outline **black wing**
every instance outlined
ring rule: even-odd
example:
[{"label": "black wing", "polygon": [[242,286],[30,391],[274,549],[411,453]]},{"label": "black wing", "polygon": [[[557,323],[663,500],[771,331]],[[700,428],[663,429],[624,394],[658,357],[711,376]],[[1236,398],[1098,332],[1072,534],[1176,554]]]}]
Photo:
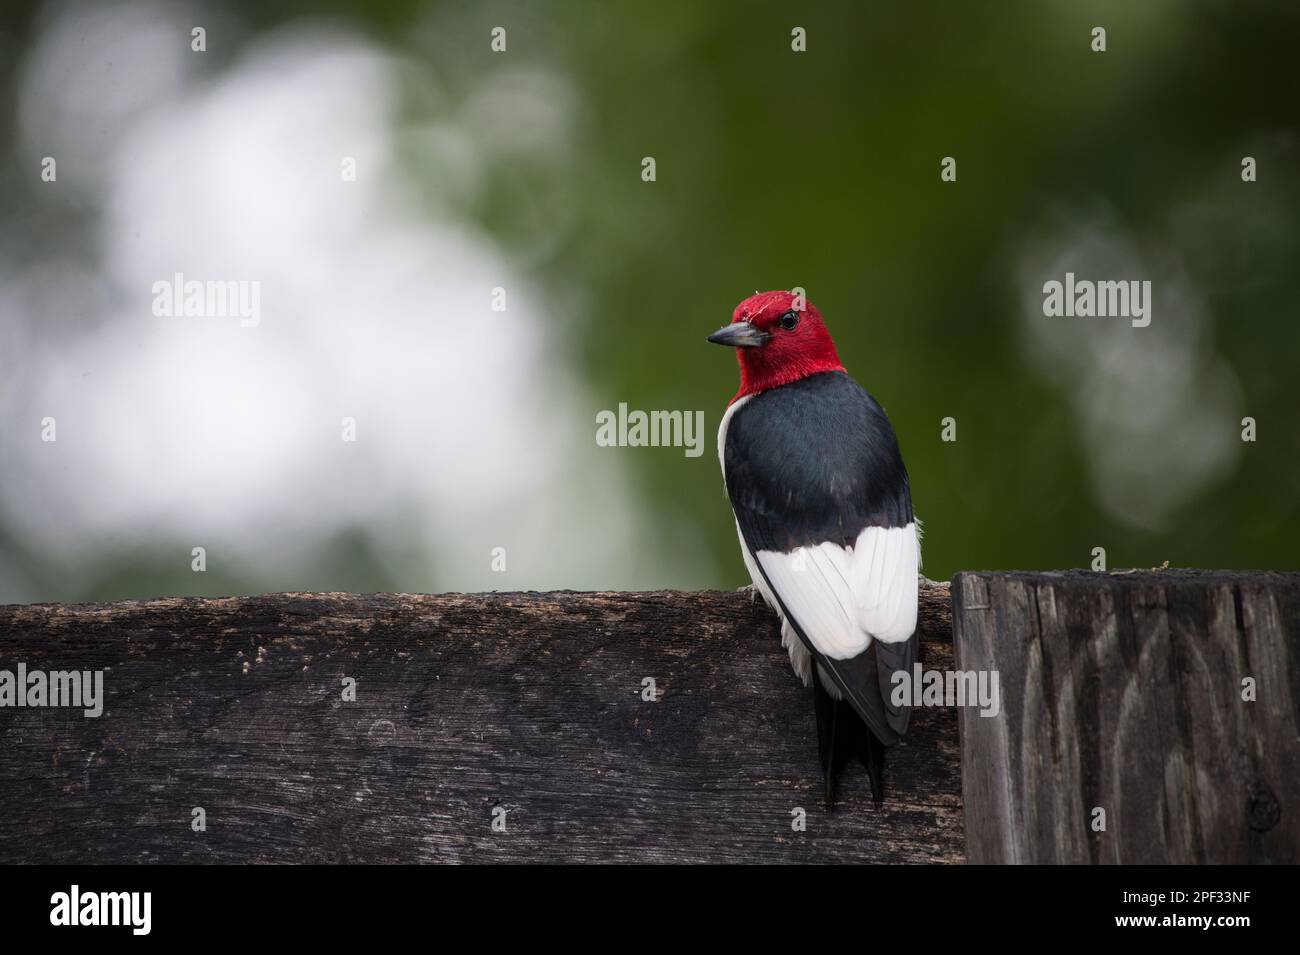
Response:
[{"label": "black wing", "polygon": [[[844,372],[818,374],[752,397],[734,413],[726,431],[723,452],[726,487],[745,543],[761,573],[768,577],[756,555],[760,551],[788,552],[828,542],[849,548],[866,527],[901,528],[914,521],[908,479],[893,430],[878,403]],[[813,656],[828,673],[864,721],[883,742],[892,743],[906,730],[911,709],[890,704],[891,676],[896,670],[910,671],[917,657],[917,636],[893,644],[874,639],[865,651],[848,659],[832,659],[818,650],[802,622],[791,611],[769,577],[766,584],[781,604],[780,610]]]}]

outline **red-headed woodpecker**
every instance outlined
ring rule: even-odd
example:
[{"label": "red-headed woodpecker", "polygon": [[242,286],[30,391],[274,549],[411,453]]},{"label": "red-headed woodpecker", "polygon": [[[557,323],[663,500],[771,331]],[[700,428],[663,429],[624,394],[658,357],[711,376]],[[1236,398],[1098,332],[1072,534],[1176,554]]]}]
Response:
[{"label": "red-headed woodpecker", "polygon": [[846,373],[818,309],[781,290],[748,297],[735,309],[731,323],[709,336],[708,341],[737,348],[741,386],[724,414],[719,432],[719,455],[738,530],[743,559],[756,589],[782,619],[782,640],[796,674],[813,689],[827,808],[833,808],[835,779],[848,755],[857,754],[867,767],[876,806],[883,804],[884,751],[906,731],[911,708],[891,703],[892,676],[902,670],[910,676],[918,655],[916,628],[920,546],[907,475],[893,430],[881,406]]}]

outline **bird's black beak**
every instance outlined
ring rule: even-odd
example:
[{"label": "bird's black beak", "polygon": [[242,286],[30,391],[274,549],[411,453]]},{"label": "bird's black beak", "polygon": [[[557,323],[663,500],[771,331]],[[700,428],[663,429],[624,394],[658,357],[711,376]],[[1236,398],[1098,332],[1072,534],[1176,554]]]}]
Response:
[{"label": "bird's black beak", "polygon": [[727,325],[708,336],[707,341],[725,346],[746,347],[756,347],[765,344],[771,336],[767,333],[762,331],[747,321],[740,321]]}]

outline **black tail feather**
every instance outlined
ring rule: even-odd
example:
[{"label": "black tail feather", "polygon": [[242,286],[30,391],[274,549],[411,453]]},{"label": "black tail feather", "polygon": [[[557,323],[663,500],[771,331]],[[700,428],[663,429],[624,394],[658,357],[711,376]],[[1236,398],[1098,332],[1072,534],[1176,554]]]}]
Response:
[{"label": "black tail feather", "polygon": [[840,707],[838,702],[826,692],[819,679],[813,678],[814,695],[820,762],[823,770],[825,806],[828,813],[834,810],[836,766],[836,732]]},{"label": "black tail feather", "polygon": [[874,804],[878,808],[882,807],[885,793],[884,776],[887,747],[870,730],[848,701],[835,699],[824,688],[818,676],[813,681],[820,764],[822,768],[826,810],[832,813],[834,809],[837,779],[849,759],[856,756],[866,768],[871,784]]},{"label": "black tail feather", "polygon": [[882,808],[885,794],[884,775],[887,747],[864,726],[865,745],[861,753],[862,762],[866,768],[871,781],[874,805],[878,809]]}]

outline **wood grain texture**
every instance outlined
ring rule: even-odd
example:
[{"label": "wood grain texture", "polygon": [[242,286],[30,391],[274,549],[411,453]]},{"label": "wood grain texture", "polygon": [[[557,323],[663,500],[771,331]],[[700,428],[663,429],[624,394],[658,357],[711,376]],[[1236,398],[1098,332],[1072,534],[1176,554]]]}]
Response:
[{"label": "wood grain texture", "polygon": [[[1002,715],[984,719],[971,709],[959,710],[967,849],[970,862],[1097,863],[1296,863],[1300,853],[1300,574],[1163,571],[1136,573],[959,573],[953,580],[956,655],[959,668],[1000,672]],[[1093,807],[1106,810],[1106,832],[1092,831]],[[1243,678],[1256,680],[1256,701],[1243,701]]]},{"label": "wood grain texture", "polygon": [[[798,685],[781,650],[774,616],[743,593],[562,593],[438,595],[283,594],[227,599],[179,598],[109,604],[0,606],[0,668],[105,670],[105,713],[95,720],[71,709],[0,709],[0,863],[529,861],[956,862],[964,859],[956,717],[951,709],[921,710],[889,763],[890,794],[883,811],[873,809],[864,772],[856,766],[841,784],[839,810],[822,811],[811,692]],[[922,651],[928,666],[952,666],[948,586],[940,583],[922,588]],[[642,702],[644,677],[656,679],[659,702]],[[807,832],[791,831],[794,807],[807,809]],[[206,832],[191,831],[192,807],[205,808]],[[506,832],[492,831],[492,809],[506,808]],[[357,702],[342,700],[344,677],[357,680]]]}]

